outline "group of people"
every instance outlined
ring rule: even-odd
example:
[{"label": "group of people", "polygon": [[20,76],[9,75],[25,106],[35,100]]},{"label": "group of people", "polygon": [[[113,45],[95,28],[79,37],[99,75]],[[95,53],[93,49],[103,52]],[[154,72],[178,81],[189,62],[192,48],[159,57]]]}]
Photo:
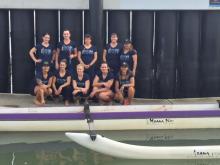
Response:
[{"label": "group of people", "polygon": [[88,34],[85,35],[83,45],[79,47],[71,40],[71,35],[70,30],[66,29],[63,32],[63,40],[59,42],[56,48],[50,44],[50,33],[45,33],[42,37],[42,42],[32,48],[29,53],[31,58],[35,63],[35,70],[36,74],[31,87],[31,94],[36,96],[34,101],[36,105],[41,105],[45,104],[45,98],[49,97],[52,98],[62,95],[65,105],[69,105],[69,102],[73,100],[77,102],[88,99],[95,99],[104,104],[109,103],[114,99],[122,104],[126,105],[130,104],[135,92],[135,76],[137,64],[137,53],[133,46],[131,40],[126,39],[122,45],[118,41],[118,36],[115,32],[111,34],[111,40],[109,44],[107,44],[103,51],[102,62],[98,70],[96,65],[98,54],[96,47],[92,43],[92,36]]}]

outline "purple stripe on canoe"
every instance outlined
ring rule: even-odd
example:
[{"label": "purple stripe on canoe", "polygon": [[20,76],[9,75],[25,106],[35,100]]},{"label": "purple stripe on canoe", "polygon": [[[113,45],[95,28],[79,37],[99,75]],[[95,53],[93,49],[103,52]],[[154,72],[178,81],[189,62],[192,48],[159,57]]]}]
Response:
[{"label": "purple stripe on canoe", "polygon": [[[138,112],[114,112],[96,113],[92,113],[92,118],[96,120],[107,119],[137,119],[158,118],[189,118],[210,117],[220,117],[220,110],[209,110],[203,111],[205,110],[201,111],[158,111]],[[83,113],[53,113],[37,114],[31,113],[27,114],[0,114],[0,120],[51,120],[81,120],[85,119],[85,117]]]}]

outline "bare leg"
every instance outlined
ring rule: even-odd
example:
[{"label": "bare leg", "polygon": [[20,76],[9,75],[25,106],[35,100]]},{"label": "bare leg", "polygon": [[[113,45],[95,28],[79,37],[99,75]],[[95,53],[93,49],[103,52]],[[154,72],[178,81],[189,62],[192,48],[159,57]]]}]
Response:
[{"label": "bare leg", "polygon": [[122,105],[123,104],[124,98],[121,92],[117,92],[115,95],[115,100],[119,101]]},{"label": "bare leg", "polygon": [[34,103],[37,105],[41,105],[41,100],[40,89],[37,85],[34,90],[34,91],[36,95],[35,100],[34,98]]},{"label": "bare leg", "polygon": [[108,102],[112,101],[113,94],[111,90],[110,90],[108,91],[107,91],[99,93],[98,97],[100,101]]},{"label": "bare leg", "polygon": [[131,104],[132,99],[134,98],[135,90],[133,87],[129,87],[128,92],[128,104]]},{"label": "bare leg", "polygon": [[41,104],[45,104],[44,93],[44,89],[40,88],[42,89],[39,89],[40,96],[40,100]]}]

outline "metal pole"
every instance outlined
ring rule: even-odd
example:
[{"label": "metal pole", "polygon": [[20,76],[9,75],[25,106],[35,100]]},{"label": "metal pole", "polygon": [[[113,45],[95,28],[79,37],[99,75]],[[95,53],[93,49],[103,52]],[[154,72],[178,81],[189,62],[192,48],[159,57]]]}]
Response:
[{"label": "metal pole", "polygon": [[89,0],[89,9],[90,13],[89,18],[90,18],[89,31],[90,33],[93,37],[94,45],[96,45],[98,50],[98,63],[101,62],[103,43],[104,45],[103,34],[104,36],[103,31],[103,0]]}]

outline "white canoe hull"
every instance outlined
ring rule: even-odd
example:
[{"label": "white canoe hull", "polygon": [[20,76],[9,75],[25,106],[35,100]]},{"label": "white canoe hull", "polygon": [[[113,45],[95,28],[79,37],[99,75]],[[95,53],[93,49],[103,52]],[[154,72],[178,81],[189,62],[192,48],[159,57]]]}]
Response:
[{"label": "white canoe hull", "polygon": [[[94,120],[94,126],[95,130],[136,130],[169,129],[201,129],[220,128],[220,117],[212,117],[210,118],[189,118],[155,119],[123,119],[101,120]],[[88,126],[86,120],[52,120],[44,121],[0,121],[0,131],[88,131]]]},{"label": "white canoe hull", "polygon": [[67,138],[68,137],[75,142],[87,148],[103,154],[109,155],[115,157],[130,159],[219,159],[220,157],[220,146],[217,145],[213,146],[180,146],[164,147],[160,147],[140,146],[127,144],[119,142],[97,135],[95,142],[91,140],[89,135],[88,134],[80,133],[66,133]]}]

